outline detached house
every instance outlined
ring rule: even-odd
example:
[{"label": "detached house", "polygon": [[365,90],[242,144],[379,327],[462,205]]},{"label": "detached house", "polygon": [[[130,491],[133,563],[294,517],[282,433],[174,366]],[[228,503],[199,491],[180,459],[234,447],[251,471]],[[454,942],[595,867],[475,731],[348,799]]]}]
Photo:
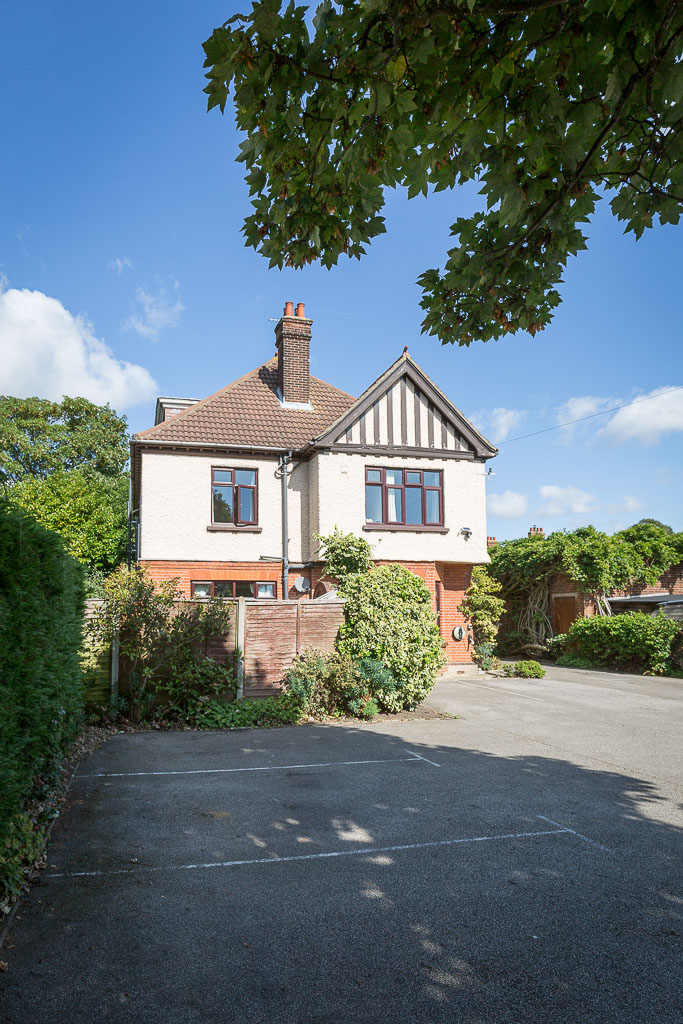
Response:
[{"label": "detached house", "polygon": [[367,538],[378,563],[399,562],[427,581],[451,664],[471,661],[471,644],[458,607],[469,584],[472,564],[488,562],[485,505],[485,462],[497,452],[405,352],[358,399],[309,374],[309,360],[312,320],[305,316],[304,304],[287,303],[275,329],[277,356],[203,400],[159,398],[155,425],[132,438],[133,502],[139,521],[138,559],[156,581],[178,577],[185,595],[310,600],[326,591],[314,534],[330,534],[335,527]]}]

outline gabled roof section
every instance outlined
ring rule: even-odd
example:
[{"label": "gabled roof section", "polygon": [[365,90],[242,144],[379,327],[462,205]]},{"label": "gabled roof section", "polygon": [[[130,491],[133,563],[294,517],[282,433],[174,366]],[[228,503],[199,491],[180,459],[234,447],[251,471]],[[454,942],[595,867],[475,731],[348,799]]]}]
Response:
[{"label": "gabled roof section", "polygon": [[277,357],[269,361],[208,397],[199,401],[170,419],[135,435],[134,441],[152,444],[158,442],[184,444],[228,445],[299,450],[303,448],[354,404],[354,397],[314,377],[310,378],[311,410],[284,408],[278,396]]},{"label": "gabled roof section", "polygon": [[497,450],[461,413],[408,354],[407,348],[400,358],[377,380],[316,439],[314,446],[342,451],[383,452],[406,450],[415,454],[447,456],[455,458],[490,458],[497,454]]}]

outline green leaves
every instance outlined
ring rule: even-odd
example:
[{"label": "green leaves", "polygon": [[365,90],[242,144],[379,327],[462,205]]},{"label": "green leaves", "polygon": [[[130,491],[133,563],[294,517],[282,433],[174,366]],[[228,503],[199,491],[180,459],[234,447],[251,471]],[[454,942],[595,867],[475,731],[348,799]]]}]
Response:
[{"label": "green leaves", "polygon": [[369,573],[350,576],[345,583],[345,624],[341,627],[337,644],[338,651],[356,661],[368,658],[382,663],[402,685],[399,689],[379,692],[375,695],[382,710],[397,711],[404,707],[412,708],[427,696],[434,684],[439,669],[444,663],[442,643],[427,586],[421,579],[402,566],[389,565],[375,568]]},{"label": "green leaves", "polygon": [[658,0],[646,5],[626,0],[587,0],[571,8],[565,2],[513,12],[505,2],[415,5],[386,0],[345,0],[341,6],[321,5],[309,33],[307,8],[265,0],[215,31],[205,44],[209,105],[222,108],[232,92],[238,127],[246,136],[239,159],[245,163],[254,212],[245,223],[245,240],[276,266],[301,267],[315,260],[330,268],[343,256],[360,259],[370,241],[385,229],[381,212],[387,188],[406,188],[409,198],[475,179],[481,181],[486,211],[459,221],[443,267],[422,276],[423,330],[446,342],[465,345],[524,330],[534,335],[552,321],[567,260],[587,245],[581,229],[601,196],[612,192],[612,209],[637,236],[657,221],[676,223],[681,211],[681,113],[673,102],[681,87],[678,34],[683,23],[680,7]]},{"label": "green leaves", "polygon": [[0,480],[10,484],[28,477],[44,478],[56,470],[69,470],[82,466],[87,466],[106,476],[116,476],[122,472],[128,460],[129,444],[126,419],[117,415],[108,405],[97,406],[85,399],[64,397],[61,403],[37,398],[20,399],[9,396],[0,396]]}]

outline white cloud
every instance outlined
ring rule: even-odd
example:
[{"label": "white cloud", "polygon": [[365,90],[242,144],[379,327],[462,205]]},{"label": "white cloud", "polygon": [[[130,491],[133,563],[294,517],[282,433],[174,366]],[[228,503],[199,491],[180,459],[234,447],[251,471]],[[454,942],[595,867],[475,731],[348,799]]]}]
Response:
[{"label": "white cloud", "polygon": [[632,496],[624,496],[623,501],[617,504],[613,504],[608,507],[609,514],[618,515],[628,513],[634,513],[642,510],[645,506],[640,500]]},{"label": "white cloud", "polygon": [[168,327],[177,327],[184,307],[178,296],[179,284],[174,278],[169,278],[168,288],[160,279],[156,279],[158,286],[155,292],[148,291],[143,288],[136,289],[136,301],[138,305],[138,312],[132,315],[124,324],[124,328],[134,330],[144,337],[157,341],[162,330]]},{"label": "white cloud", "polygon": [[471,414],[469,418],[480,431],[492,440],[494,444],[502,442],[507,439],[510,433],[517,428],[527,414],[524,410],[509,409],[504,407],[498,407],[489,411],[481,411]]},{"label": "white cloud", "polygon": [[503,407],[499,407],[492,410],[489,416],[490,434],[493,439],[493,443],[500,443],[507,439],[511,432],[517,428],[526,415],[526,411],[522,410],[508,409]]},{"label": "white cloud", "polygon": [[552,517],[569,514],[576,515],[584,515],[595,509],[597,505],[597,498],[573,486],[562,487],[555,485],[542,485],[540,489],[540,493],[546,504],[541,507],[540,514]]},{"label": "white cloud", "polygon": [[666,434],[683,431],[683,387],[672,391],[673,385],[668,385],[654,390],[633,400],[634,404],[629,405],[617,411],[600,431],[600,435],[617,443],[636,441],[644,445],[654,445]]},{"label": "white cloud", "polygon": [[527,495],[509,490],[507,490],[499,494],[489,494],[487,497],[487,512],[493,516],[497,516],[501,518],[510,519],[518,518],[525,515],[527,511],[528,501]]},{"label": "white cloud", "polygon": [[156,383],[144,367],[116,359],[110,348],[93,334],[92,326],[81,317],[74,316],[58,300],[38,291],[10,289],[0,293],[0,361],[3,392],[18,397],[38,396],[58,400],[64,395],[85,397],[98,404],[109,403],[120,411],[150,399],[156,392]]},{"label": "white cloud", "polygon": [[571,422],[593,415],[619,403],[615,400],[608,398],[592,396],[582,396],[572,397],[557,409],[556,418],[558,425],[565,425],[558,436],[563,443],[572,443],[580,424]]},{"label": "white cloud", "polygon": [[108,264],[109,269],[113,270],[119,275],[126,269],[133,269],[133,261],[128,257],[124,257],[120,258],[118,257],[110,260]]}]

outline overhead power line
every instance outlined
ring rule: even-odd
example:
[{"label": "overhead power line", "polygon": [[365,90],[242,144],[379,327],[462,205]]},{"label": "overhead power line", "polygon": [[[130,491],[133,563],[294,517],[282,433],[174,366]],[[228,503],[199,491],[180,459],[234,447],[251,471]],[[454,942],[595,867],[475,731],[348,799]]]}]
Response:
[{"label": "overhead power line", "polygon": [[500,442],[496,442],[495,445],[497,447],[539,435],[548,432],[556,430],[600,416],[606,415],[637,404],[658,398],[678,390],[683,390],[683,385],[679,385],[658,393],[658,394],[636,399],[631,402],[593,413],[564,423],[558,424],[523,435]]}]

